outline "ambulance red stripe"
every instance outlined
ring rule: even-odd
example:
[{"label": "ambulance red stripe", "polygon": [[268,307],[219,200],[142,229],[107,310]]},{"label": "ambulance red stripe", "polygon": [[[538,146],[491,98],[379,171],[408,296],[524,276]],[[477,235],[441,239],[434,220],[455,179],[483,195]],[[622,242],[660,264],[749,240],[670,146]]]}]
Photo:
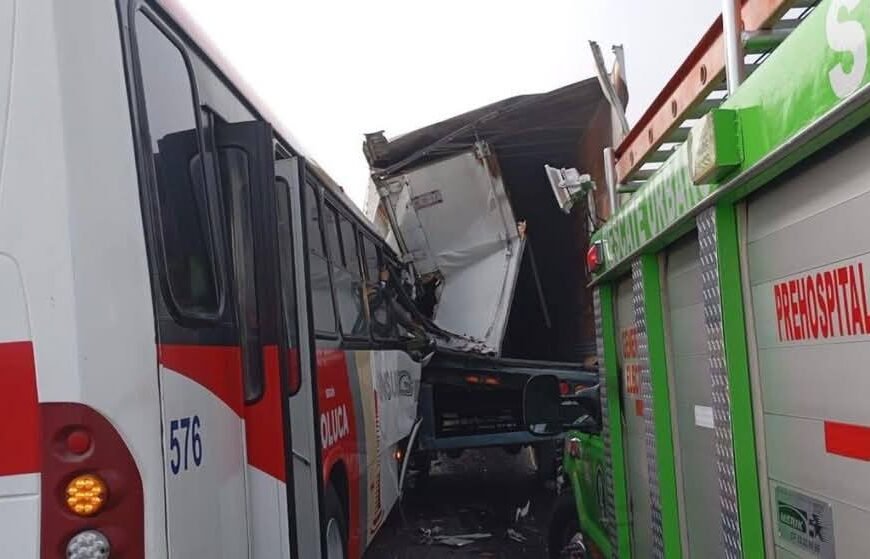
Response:
[{"label": "ambulance red stripe", "polygon": [[826,421],[824,425],[826,450],[829,453],[870,462],[870,427],[860,425]]}]

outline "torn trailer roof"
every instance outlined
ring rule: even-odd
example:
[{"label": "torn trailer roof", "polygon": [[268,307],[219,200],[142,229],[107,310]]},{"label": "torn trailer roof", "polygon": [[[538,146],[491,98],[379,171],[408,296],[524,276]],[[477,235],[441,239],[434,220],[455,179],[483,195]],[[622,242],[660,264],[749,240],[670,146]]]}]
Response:
[{"label": "torn trailer roof", "polygon": [[[594,353],[591,300],[586,289],[585,257],[590,219],[607,209],[592,209],[584,199],[568,213],[561,211],[543,167],[576,168],[603,185],[602,151],[611,141],[610,108],[596,79],[588,79],[545,93],[512,97],[388,140],[382,132],[367,134],[364,149],[372,174],[366,213],[432,289],[431,319],[439,326],[480,340],[495,354],[513,358],[579,361]],[[607,201],[603,186],[591,198],[596,206]],[[392,220],[399,229],[398,235],[388,223]]]}]

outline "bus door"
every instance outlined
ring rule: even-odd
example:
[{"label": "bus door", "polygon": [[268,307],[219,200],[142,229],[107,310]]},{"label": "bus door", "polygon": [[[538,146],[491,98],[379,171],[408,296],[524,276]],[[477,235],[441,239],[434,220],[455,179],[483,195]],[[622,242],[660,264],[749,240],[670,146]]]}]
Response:
[{"label": "bus door", "polygon": [[[316,309],[325,307],[324,295],[329,296],[329,286],[326,268],[314,264],[309,267],[308,244],[313,242],[319,246],[320,235],[318,230],[312,240],[305,237],[312,233],[306,220],[311,208],[303,215],[305,174],[304,161],[297,157],[287,157],[276,160],[276,177],[278,221],[278,234],[282,276],[281,291],[285,309],[295,308],[298,340],[296,356],[296,370],[288,392],[290,438],[292,442],[289,459],[292,463],[293,478],[287,489],[292,494],[295,516],[290,529],[295,532],[300,557],[320,558],[322,549],[320,500],[321,494],[319,423],[314,420],[318,415],[316,400],[317,396],[314,335],[315,322],[319,323],[322,313]],[[311,279],[304,272],[308,268]]]},{"label": "bus door", "polygon": [[649,476],[647,464],[646,431],[644,416],[644,402],[641,391],[641,364],[633,298],[632,279],[628,277],[618,283],[616,301],[617,344],[621,383],[620,389],[623,408],[623,424],[630,507],[630,517],[632,537],[632,557],[639,558],[652,556],[652,532]]},{"label": "bus door", "polygon": [[137,104],[134,114],[139,131],[141,172],[156,313],[161,402],[164,438],[166,524],[170,557],[227,559],[289,557],[292,547],[293,495],[286,490],[287,480],[295,478],[285,450],[289,445],[286,397],[298,377],[295,306],[279,289],[283,279],[293,280],[280,267],[277,237],[275,163],[272,128],[255,116],[219,73],[157,14],[145,6],[130,14]]},{"label": "bus door", "polygon": [[155,304],[165,473],[166,526],[170,557],[202,557],[235,559],[249,556],[244,425],[244,400],[257,395],[256,371],[246,366],[257,356],[241,343],[240,317],[252,312],[248,295],[237,298],[232,263],[238,258],[250,258],[250,251],[230,256],[224,236],[230,229],[234,240],[245,238],[245,231],[228,222],[217,174],[215,143],[212,139],[206,152],[205,131],[193,75],[191,55],[182,41],[160,17],[144,8],[131,14],[137,74],[137,117],[144,212],[148,236]]},{"label": "bus door", "polygon": [[666,298],[666,325],[670,347],[669,364],[675,407],[675,446],[681,474],[681,511],[685,527],[682,533],[686,535],[687,557],[722,557],[726,555],[720,526],[719,482],[712,403],[712,383],[709,366],[702,286],[701,265],[697,232],[693,232],[669,247],[666,253],[664,290]]}]

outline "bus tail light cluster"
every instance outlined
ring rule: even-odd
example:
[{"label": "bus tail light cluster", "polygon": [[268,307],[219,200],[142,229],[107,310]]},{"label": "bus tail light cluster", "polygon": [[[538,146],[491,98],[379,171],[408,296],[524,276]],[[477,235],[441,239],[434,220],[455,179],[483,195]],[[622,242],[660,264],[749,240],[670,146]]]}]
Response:
[{"label": "bus tail light cluster", "polygon": [[133,457],[120,435],[106,418],[88,406],[74,403],[40,403],[42,431],[41,557],[64,557],[75,559],[108,559],[112,557],[144,559],[144,510],[142,481]]}]

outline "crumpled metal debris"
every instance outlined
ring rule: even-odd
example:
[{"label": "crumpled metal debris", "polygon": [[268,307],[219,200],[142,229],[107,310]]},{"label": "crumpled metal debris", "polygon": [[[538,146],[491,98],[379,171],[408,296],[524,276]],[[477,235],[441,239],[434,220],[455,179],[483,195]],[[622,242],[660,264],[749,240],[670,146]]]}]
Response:
[{"label": "crumpled metal debris", "polygon": [[588,559],[587,551],[583,539],[582,534],[579,533],[574,536],[566,546],[560,551],[560,559]]},{"label": "crumpled metal debris", "polygon": [[512,528],[508,528],[506,533],[506,537],[518,543],[526,543],[528,538],[516,530]]},{"label": "crumpled metal debris", "polygon": [[530,500],[522,507],[518,507],[515,514],[515,518],[514,522],[520,522],[518,521],[525,518],[528,516],[530,509]]},{"label": "crumpled metal debris", "polygon": [[429,545],[445,545],[453,547],[464,547],[478,541],[493,537],[491,533],[473,533],[444,535],[440,534],[441,530],[438,526],[429,529],[425,528],[421,528],[421,543]]}]

